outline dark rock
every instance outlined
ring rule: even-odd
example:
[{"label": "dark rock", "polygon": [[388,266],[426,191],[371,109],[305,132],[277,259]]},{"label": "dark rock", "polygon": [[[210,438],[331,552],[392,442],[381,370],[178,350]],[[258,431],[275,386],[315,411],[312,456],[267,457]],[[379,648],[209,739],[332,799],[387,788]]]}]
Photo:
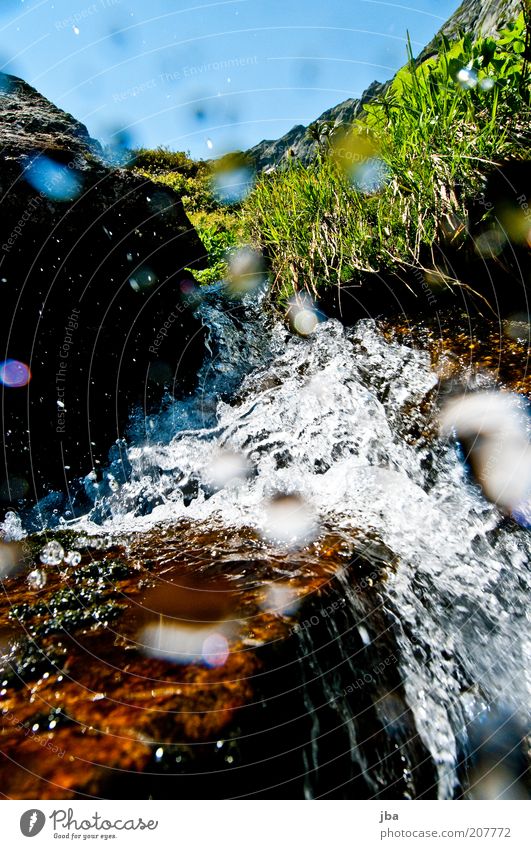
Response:
[{"label": "dark rock", "polygon": [[64,491],[67,484],[105,463],[111,445],[124,435],[132,406],[157,404],[166,389],[181,393],[192,387],[203,350],[202,330],[181,292],[180,284],[193,276],[185,269],[203,267],[205,252],[184,211],[180,196],[124,169],[113,167],[104,160],[99,144],[91,139],[85,127],[18,78],[0,75],[0,186],[1,190],[0,283],[2,298],[1,330],[5,341],[0,360],[14,359],[31,367],[32,379],[27,387],[2,387],[4,449],[0,485],[0,498],[4,506],[16,503],[22,496],[33,502],[52,490]]}]

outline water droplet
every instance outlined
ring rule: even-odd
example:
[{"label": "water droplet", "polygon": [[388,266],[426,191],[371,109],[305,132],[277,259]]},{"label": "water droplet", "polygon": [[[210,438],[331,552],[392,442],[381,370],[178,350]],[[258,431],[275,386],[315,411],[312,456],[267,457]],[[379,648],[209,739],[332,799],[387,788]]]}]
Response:
[{"label": "water droplet", "polygon": [[16,571],[20,561],[20,552],[18,546],[14,545],[10,545],[0,544],[0,580],[5,578],[12,574]]},{"label": "water droplet", "polygon": [[370,645],[371,641],[370,635],[369,634],[366,628],[362,625],[358,625],[358,631],[362,640],[363,644],[366,646]]},{"label": "water droplet", "polygon": [[267,282],[263,257],[260,251],[250,246],[246,246],[235,250],[230,251],[228,255],[227,286],[231,295],[242,296],[265,286]]},{"label": "water droplet", "polygon": [[291,616],[296,612],[299,606],[299,601],[297,593],[289,584],[278,582],[272,584],[266,585],[263,598],[260,604],[261,609],[267,612],[280,616]]},{"label": "water droplet", "polygon": [[51,200],[63,202],[73,200],[80,194],[82,187],[81,175],[70,167],[58,163],[47,157],[40,155],[31,160],[24,172],[24,176],[28,183]]},{"label": "water droplet", "polygon": [[501,229],[491,229],[485,231],[477,236],[474,241],[474,247],[476,252],[483,257],[496,257],[501,253],[507,241],[507,238]]},{"label": "water droplet", "polygon": [[70,566],[74,567],[78,566],[82,559],[81,554],[77,551],[68,551],[64,558],[65,563]]},{"label": "water droplet", "polygon": [[216,491],[222,489],[231,483],[244,480],[249,475],[249,465],[247,459],[241,454],[226,450],[216,452],[206,470],[206,481],[209,486]]},{"label": "water droplet", "polygon": [[472,471],[485,496],[505,512],[518,514],[517,521],[524,525],[527,511],[525,505],[529,503],[531,495],[531,446],[527,437],[528,418],[522,407],[520,397],[508,393],[491,391],[483,391],[456,398],[446,403],[441,416],[441,432],[447,435],[454,433],[463,445]]},{"label": "water droplet", "polygon": [[8,359],[0,364],[0,382],[11,388],[19,388],[28,384],[31,378],[31,372],[28,366],[18,360]]},{"label": "water droplet", "polygon": [[46,584],[46,576],[44,571],[39,569],[35,569],[28,574],[27,578],[27,582],[30,588],[38,590],[42,589]]},{"label": "water droplet", "polygon": [[229,655],[229,646],[226,637],[220,633],[213,633],[204,640],[202,646],[202,657],[206,665],[213,668],[216,668],[224,665]]},{"label": "water droplet", "polygon": [[4,522],[0,524],[1,529],[4,542],[17,541],[23,539],[26,535],[22,526],[22,519],[13,511],[6,511]]},{"label": "water droplet", "polygon": [[145,292],[153,288],[158,281],[156,274],[151,269],[146,266],[140,268],[130,277],[129,282],[132,289],[136,292]]},{"label": "water droplet", "polygon": [[488,77],[483,77],[479,82],[479,86],[482,90],[487,91],[491,90],[495,85],[495,79]]},{"label": "water droplet", "polygon": [[60,564],[64,558],[64,550],[60,543],[56,541],[51,541],[45,545],[41,551],[39,556],[42,563],[54,566]]},{"label": "water droplet", "polygon": [[265,506],[261,529],[262,536],[269,541],[291,547],[303,546],[314,540],[318,533],[318,525],[313,511],[303,498],[294,494],[279,494],[270,500]]},{"label": "water droplet", "polygon": [[468,90],[476,87],[478,80],[478,75],[476,71],[472,68],[465,67],[459,70],[457,74],[457,82],[464,90]]},{"label": "water droplet", "polygon": [[372,157],[360,164],[352,170],[350,179],[353,187],[362,193],[368,195],[375,194],[384,188],[391,178],[391,171],[385,162],[378,157]]},{"label": "water droplet", "polygon": [[212,181],[212,191],[219,202],[226,205],[233,205],[242,202],[252,189],[255,179],[255,172],[243,155],[233,154],[216,161]]},{"label": "water droplet", "polygon": [[[147,623],[140,631],[137,640],[142,650],[149,656],[181,664],[199,663],[209,665],[216,665],[216,658],[223,650],[222,640],[231,633],[230,623],[225,621],[233,603],[234,593],[232,586],[221,581],[204,586],[182,576],[179,580],[179,586],[170,584],[154,589],[145,600]],[[205,657],[205,644],[212,657]]]}]

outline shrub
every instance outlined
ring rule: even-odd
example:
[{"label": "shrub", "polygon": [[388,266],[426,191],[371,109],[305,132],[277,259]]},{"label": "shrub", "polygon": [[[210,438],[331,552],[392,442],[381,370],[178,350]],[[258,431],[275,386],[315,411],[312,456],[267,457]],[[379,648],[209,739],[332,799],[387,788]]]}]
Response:
[{"label": "shrub", "polygon": [[156,183],[166,186],[174,190],[181,196],[184,207],[199,235],[207,253],[209,267],[202,271],[194,271],[194,276],[202,283],[210,283],[221,279],[225,272],[225,252],[236,243],[241,236],[241,227],[240,220],[234,208],[223,206],[215,194],[212,183],[213,174],[220,168],[230,168],[235,160],[240,164],[240,155],[234,154],[217,161],[216,164],[201,160],[193,160],[185,152],[175,152],[163,147],[153,150],[141,148],[134,151],[131,166],[135,171],[148,177]]}]

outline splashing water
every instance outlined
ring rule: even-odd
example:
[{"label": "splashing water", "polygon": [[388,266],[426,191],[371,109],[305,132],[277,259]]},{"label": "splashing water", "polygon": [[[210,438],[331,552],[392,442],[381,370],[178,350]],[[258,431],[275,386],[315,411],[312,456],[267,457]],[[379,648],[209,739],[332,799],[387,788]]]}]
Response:
[{"label": "splashing water", "polygon": [[[322,322],[307,339],[292,335],[283,325],[265,317],[259,302],[233,308],[214,287],[198,307],[208,330],[209,356],[200,373],[195,397],[171,402],[158,415],[136,419],[131,444],[120,467],[131,469],[126,477],[112,466],[95,492],[95,509],[77,524],[86,532],[133,532],[182,519],[221,521],[227,528],[249,526],[259,530],[267,520],[267,505],[280,493],[294,493],[308,505],[320,525],[345,530],[360,528],[380,540],[396,556],[398,564],[381,589],[383,608],[396,625],[400,676],[420,736],[436,767],[439,798],[451,798],[457,787],[458,740],[466,735],[466,724],[491,701],[498,700],[520,715],[529,703],[531,646],[526,598],[530,590],[528,534],[514,525],[500,525],[500,514],[467,478],[454,445],[437,436],[436,378],[427,353],[385,341],[373,320],[363,320],[350,330],[333,320]],[[226,486],[213,488],[208,478],[221,451],[240,458],[250,473],[227,477]],[[343,578],[346,602],[356,611],[354,593]],[[344,722],[353,718],[343,704]]]}]

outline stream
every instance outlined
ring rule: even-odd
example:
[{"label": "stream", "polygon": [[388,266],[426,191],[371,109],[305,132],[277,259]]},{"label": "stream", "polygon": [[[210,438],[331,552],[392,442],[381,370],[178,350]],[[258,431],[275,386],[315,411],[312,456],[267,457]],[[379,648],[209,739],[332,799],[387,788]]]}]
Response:
[{"label": "stream", "polygon": [[[531,541],[527,531],[501,516],[467,475],[457,444],[438,436],[439,381],[428,352],[386,338],[376,322],[366,319],[347,329],[337,320],[323,320],[307,338],[295,335],[265,310],[260,299],[231,303],[215,285],[204,295],[197,309],[207,331],[208,355],[199,374],[197,391],[183,400],[167,399],[157,414],[135,413],[128,442],[115,445],[107,471],[84,482],[93,506],[88,514],[64,525],[81,537],[124,541],[180,527],[203,529],[206,560],[227,556],[223,546],[228,546],[233,564],[250,559],[248,534],[281,553],[290,582],[305,578],[305,550],[312,565],[327,539],[341,539],[349,555],[340,555],[319,614],[306,608],[287,613],[294,654],[300,661],[302,710],[311,718],[301,753],[301,781],[305,798],[344,794],[454,798],[467,790],[478,727],[502,729],[503,743],[513,752],[515,729],[528,728],[531,687],[531,641],[529,611]],[[272,503],[283,496],[296,505],[295,542],[278,522],[267,532]],[[361,558],[365,566],[358,576],[355,563]]]}]

